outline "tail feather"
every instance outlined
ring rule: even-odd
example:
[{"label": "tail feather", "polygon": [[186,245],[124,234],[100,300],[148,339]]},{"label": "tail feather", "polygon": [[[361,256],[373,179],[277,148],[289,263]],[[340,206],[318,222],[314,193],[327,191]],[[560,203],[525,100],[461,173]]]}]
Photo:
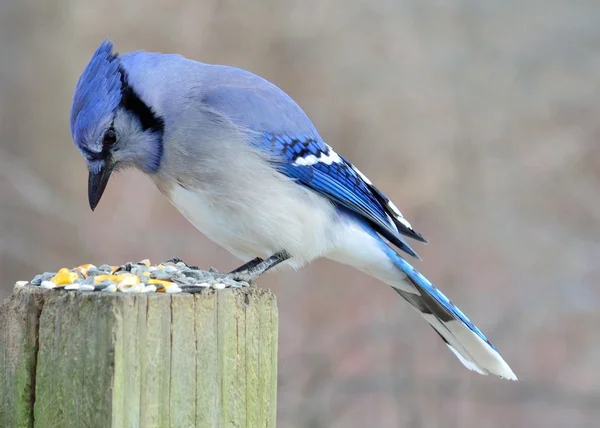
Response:
[{"label": "tail feather", "polygon": [[406,279],[416,288],[418,294],[408,292],[402,289],[394,288],[413,308],[422,315],[440,336],[465,367],[469,369],[485,375],[490,373],[509,380],[518,380],[515,375],[496,349],[479,329],[470,321],[466,315],[429,281],[391,248],[387,246],[386,252],[396,266],[406,275]]},{"label": "tail feather", "polygon": [[433,328],[466,368],[485,375],[492,374],[511,380],[517,379],[508,365],[481,331],[470,321],[466,315],[429,281],[397,253],[365,220],[344,211],[346,216],[338,237],[338,245],[335,251],[330,252],[326,257],[356,268],[392,286]]}]

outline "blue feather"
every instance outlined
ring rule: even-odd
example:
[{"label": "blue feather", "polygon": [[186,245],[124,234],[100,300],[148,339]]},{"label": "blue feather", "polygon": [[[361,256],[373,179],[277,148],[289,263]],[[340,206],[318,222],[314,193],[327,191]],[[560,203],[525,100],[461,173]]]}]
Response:
[{"label": "blue feather", "polygon": [[118,106],[121,100],[121,74],[119,70],[118,56],[112,52],[113,44],[109,41],[104,41],[97,49],[79,79],[75,91],[70,117],[70,122],[72,137],[78,148],[84,152],[95,149],[101,151],[101,143],[97,140],[100,136],[98,124],[111,119],[114,111]]},{"label": "blue feather", "polygon": [[[385,251],[397,267],[405,273],[410,281],[422,295],[418,297],[423,303],[415,305],[419,307],[424,304],[427,305],[427,311],[431,313],[440,319],[444,320],[449,318],[458,320],[468,327],[474,333],[495,350],[496,349],[487,338],[460,309],[451,302],[448,298],[414,267],[401,257],[391,248],[382,242]],[[427,296],[431,297],[437,304],[427,304]],[[408,296],[410,301],[412,296]],[[423,311],[423,307],[419,310]]]},{"label": "blue feather", "polygon": [[[359,175],[348,161],[337,154],[319,138],[304,135],[296,136],[281,134],[264,133],[263,138],[260,143],[270,151],[279,155],[282,160],[278,167],[282,173],[342,206],[364,217],[383,236],[393,244],[407,253],[414,257],[419,258],[417,254],[406,242],[399,233],[398,224],[393,221],[389,211],[382,203],[379,195],[384,195],[379,191],[373,192],[374,186],[363,179]],[[416,236],[408,235],[414,237],[421,237],[413,231]]]}]

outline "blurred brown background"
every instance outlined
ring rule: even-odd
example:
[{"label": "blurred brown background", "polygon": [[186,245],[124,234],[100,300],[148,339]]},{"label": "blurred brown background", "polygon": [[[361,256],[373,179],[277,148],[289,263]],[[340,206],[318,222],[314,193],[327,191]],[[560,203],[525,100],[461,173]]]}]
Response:
[{"label": "blurred brown background", "polygon": [[129,171],[112,180],[95,214],[87,206],[85,165],[70,139],[68,122],[71,96],[79,74],[104,36],[113,39],[119,52],[140,49],[180,53],[195,59],[244,67],[269,79],[291,94],[312,118],[326,140],[352,161],[395,201],[412,223],[432,244],[415,246],[425,262],[416,264],[466,312],[491,339],[520,378],[519,384],[480,376],[465,370],[428,326],[387,287],[351,269],[322,260],[298,272],[273,273],[259,283],[277,292],[281,317],[280,344],[279,427],[597,427],[600,414],[600,123],[600,3],[596,1],[539,0],[266,0],[247,2],[210,0],[92,1],[0,0],[0,297],[7,297],[15,280],[31,278],[36,273],[89,262],[116,264],[150,257],[155,263],[176,256],[203,267],[232,268],[239,263],[200,234],[175,211],[140,173]]}]

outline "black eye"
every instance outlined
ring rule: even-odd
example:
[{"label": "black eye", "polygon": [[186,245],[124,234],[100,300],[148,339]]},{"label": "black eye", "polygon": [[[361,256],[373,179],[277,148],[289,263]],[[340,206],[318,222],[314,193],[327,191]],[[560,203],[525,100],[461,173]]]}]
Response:
[{"label": "black eye", "polygon": [[108,129],[105,133],[103,137],[103,146],[104,148],[108,148],[113,145],[116,141],[116,135],[113,129]]}]

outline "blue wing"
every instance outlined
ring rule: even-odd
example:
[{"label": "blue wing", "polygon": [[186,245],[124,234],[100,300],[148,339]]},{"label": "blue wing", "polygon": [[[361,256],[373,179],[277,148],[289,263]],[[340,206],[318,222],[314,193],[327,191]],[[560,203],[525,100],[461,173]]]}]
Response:
[{"label": "blue wing", "polygon": [[380,191],[346,159],[339,155],[318,137],[302,136],[292,136],[285,134],[264,133],[261,145],[282,160],[278,165],[280,172],[344,207],[363,216],[380,234],[393,244],[414,257],[419,257],[400,234],[425,242],[422,236],[413,229],[390,200]]},{"label": "blue wing", "polygon": [[224,66],[209,66],[204,71],[204,79],[210,83],[209,88],[203,95],[201,102],[221,114],[237,126],[257,132],[251,142],[275,158],[276,166],[280,172],[327,198],[365,218],[378,233],[394,245],[413,256],[419,258],[400,234],[425,242],[422,236],[415,232],[392,202],[348,161],[333,151],[320,137],[310,120],[298,105],[282,90],[258,76],[243,70]]}]

